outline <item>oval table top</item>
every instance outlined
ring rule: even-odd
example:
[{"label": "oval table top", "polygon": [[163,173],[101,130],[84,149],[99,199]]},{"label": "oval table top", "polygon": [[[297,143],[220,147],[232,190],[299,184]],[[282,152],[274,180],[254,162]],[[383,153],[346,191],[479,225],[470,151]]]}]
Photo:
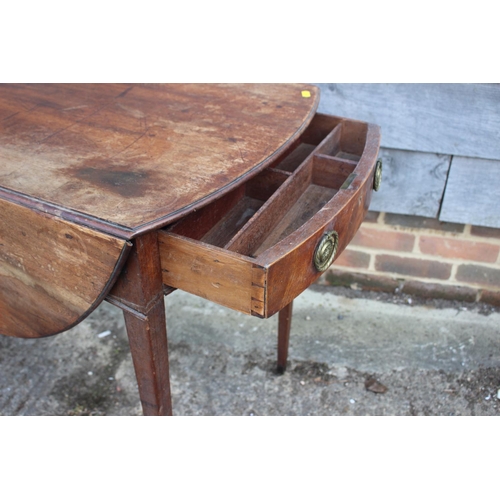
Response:
[{"label": "oval table top", "polygon": [[119,237],[128,239],[171,222],[222,195],[265,167],[297,138],[314,116],[319,100],[319,90],[312,85],[290,84],[34,84],[2,84],[0,88],[0,197],[13,202]]},{"label": "oval table top", "polygon": [[319,99],[319,90],[309,85],[223,85],[201,84],[129,85],[121,84],[29,85],[0,85],[0,334],[22,337],[43,337],[66,330],[84,319],[107,295],[127,261],[133,238],[163,226],[210,202],[247,180],[288,150],[313,118]]}]

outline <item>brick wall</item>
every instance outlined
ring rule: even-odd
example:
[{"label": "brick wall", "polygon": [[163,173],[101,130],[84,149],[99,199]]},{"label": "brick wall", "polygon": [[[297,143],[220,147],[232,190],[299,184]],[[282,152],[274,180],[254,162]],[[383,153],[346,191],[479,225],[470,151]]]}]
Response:
[{"label": "brick wall", "polygon": [[473,302],[478,301],[500,306],[500,230],[476,226],[440,222],[436,219],[374,212],[369,212],[359,231],[351,243],[320,280],[324,284],[351,286],[365,289],[404,293],[435,298],[443,298]]}]

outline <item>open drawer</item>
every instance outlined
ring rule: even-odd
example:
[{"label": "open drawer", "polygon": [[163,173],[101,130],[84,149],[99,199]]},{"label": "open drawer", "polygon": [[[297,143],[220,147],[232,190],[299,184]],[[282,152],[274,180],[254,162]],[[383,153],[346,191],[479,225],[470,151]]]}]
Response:
[{"label": "open drawer", "polygon": [[369,207],[372,189],[380,182],[381,166],[377,161],[380,139],[379,126],[362,122],[317,113],[310,125],[286,155],[244,184],[212,203],[158,232],[163,280],[165,285],[183,290],[245,313],[268,318],[283,308],[320,276],[353,238]]}]

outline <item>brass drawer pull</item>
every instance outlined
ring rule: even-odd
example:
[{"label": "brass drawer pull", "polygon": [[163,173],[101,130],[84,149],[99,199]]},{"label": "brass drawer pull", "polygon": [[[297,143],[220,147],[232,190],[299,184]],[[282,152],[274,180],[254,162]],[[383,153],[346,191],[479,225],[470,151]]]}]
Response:
[{"label": "brass drawer pull", "polygon": [[316,268],[319,272],[325,271],[332,263],[334,259],[338,246],[338,234],[336,231],[332,231],[325,234],[320,241],[316,249],[314,256],[314,264]]},{"label": "brass drawer pull", "polygon": [[380,187],[382,179],[382,160],[378,159],[380,160],[377,160],[375,170],[373,187],[374,191],[378,191]]}]

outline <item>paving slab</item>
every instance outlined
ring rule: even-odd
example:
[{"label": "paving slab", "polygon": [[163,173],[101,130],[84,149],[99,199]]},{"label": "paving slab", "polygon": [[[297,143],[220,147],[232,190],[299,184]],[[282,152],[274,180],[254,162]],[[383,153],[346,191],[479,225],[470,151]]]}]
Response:
[{"label": "paving slab", "polygon": [[[471,309],[470,304],[452,303],[447,307],[436,308],[431,304],[413,305],[374,299],[370,294],[349,297],[316,285],[295,300],[287,371],[282,376],[275,372],[277,316],[264,320],[238,313],[178,290],[166,298],[171,380],[174,415],[500,415],[500,401],[497,397],[500,386],[500,313],[485,314]],[[50,338],[31,340],[0,337],[0,415],[141,415],[141,408],[122,313],[111,304],[103,303],[91,316],[70,331]]]}]

